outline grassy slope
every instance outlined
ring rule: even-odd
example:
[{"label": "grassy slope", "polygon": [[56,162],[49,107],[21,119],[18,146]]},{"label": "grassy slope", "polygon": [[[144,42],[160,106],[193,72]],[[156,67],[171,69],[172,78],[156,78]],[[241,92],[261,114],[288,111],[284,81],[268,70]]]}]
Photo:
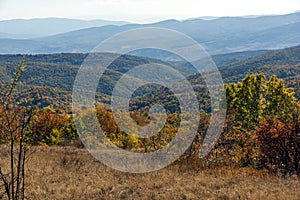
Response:
[{"label": "grassy slope", "polygon": [[[179,165],[174,165],[158,171],[145,174],[131,174],[119,172],[109,168],[98,162],[89,155],[87,151],[82,149],[55,147],[40,147],[35,149],[35,153],[30,157],[26,179],[27,183],[27,188],[26,192],[28,199],[132,199],[284,199],[297,200],[300,194],[300,180],[294,177],[282,178],[245,168],[241,169],[208,169],[198,172],[193,171],[179,170]],[[0,147],[0,160],[1,166],[8,158],[4,151],[3,147]]]}]

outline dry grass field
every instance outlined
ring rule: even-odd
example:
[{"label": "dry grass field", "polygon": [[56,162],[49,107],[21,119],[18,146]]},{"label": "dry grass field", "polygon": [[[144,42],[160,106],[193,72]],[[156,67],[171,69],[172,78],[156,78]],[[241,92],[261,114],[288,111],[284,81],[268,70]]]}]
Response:
[{"label": "dry grass field", "polygon": [[[215,169],[208,169],[197,172],[189,170],[179,170],[179,165],[173,165],[159,171],[143,174],[131,174],[119,172],[105,166],[90,156],[86,150],[67,147],[37,147],[29,159],[26,180],[27,184],[26,193],[27,199],[91,199],[199,199],[284,199],[297,200],[300,196],[300,182],[297,177],[293,177],[284,178],[253,170],[248,168],[234,169],[227,169],[223,168]],[[0,162],[1,166],[6,165],[8,156],[1,147]]]}]

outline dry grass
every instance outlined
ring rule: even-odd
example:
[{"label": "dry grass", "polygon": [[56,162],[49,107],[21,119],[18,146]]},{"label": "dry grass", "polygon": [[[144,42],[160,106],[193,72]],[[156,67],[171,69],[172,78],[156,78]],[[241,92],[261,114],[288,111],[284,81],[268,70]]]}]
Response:
[{"label": "dry grass", "polygon": [[[178,170],[178,166],[174,165],[159,171],[143,174],[129,174],[116,171],[105,166],[93,159],[86,150],[73,148],[51,147],[38,147],[28,162],[26,195],[28,199],[137,199],[292,199],[299,199],[300,195],[300,181],[297,177],[283,178],[270,175],[250,169],[237,169],[231,170],[222,168],[218,169],[208,169],[200,172],[188,171],[183,172]],[[6,165],[7,154],[3,154],[3,148],[0,155],[0,165]]]}]

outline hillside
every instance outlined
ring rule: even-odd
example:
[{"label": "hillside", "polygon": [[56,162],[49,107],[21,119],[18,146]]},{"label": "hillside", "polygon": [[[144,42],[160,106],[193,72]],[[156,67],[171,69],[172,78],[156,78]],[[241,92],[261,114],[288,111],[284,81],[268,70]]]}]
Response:
[{"label": "hillside", "polygon": [[90,51],[102,41],[115,34],[129,29],[149,27],[156,27],[172,29],[184,33],[197,41],[204,46],[209,53],[214,54],[218,54],[242,51],[283,48],[293,46],[300,44],[299,28],[300,16],[300,12],[285,15],[271,16],[265,16],[253,18],[239,17],[224,17],[211,20],[191,19],[182,21],[172,20],[168,20],[152,24],[129,24],[120,26],[112,25],[82,29],[50,36],[28,40],[20,40],[10,39],[8,44],[7,39],[0,39],[0,54],[6,54],[29,53],[59,53],[63,52],[74,53],[84,53]]},{"label": "hillside", "polygon": [[[22,77],[21,81],[28,86],[31,86],[37,89],[40,97],[37,101],[42,107],[52,104],[55,106],[62,107],[70,109],[69,104],[71,101],[71,97],[74,81],[78,70],[80,66],[87,54],[52,54],[48,55],[0,55],[0,69],[1,73],[0,76],[1,80],[9,80],[13,75],[15,68],[23,57],[26,61],[26,70]],[[127,55],[125,56],[121,56],[113,62],[105,72],[103,76],[99,81],[99,85],[102,85],[98,89],[98,95],[100,101],[105,102],[111,101],[106,97],[111,95],[113,87],[122,75],[124,73],[135,66],[148,63],[163,63],[162,61],[141,57]],[[115,56],[112,54],[97,54],[98,58],[104,62],[112,56]],[[124,91],[127,91],[126,87],[124,87]]]},{"label": "hillside", "polygon": [[[33,86],[39,90],[41,94],[41,98],[39,102],[42,106],[53,104],[58,107],[66,107],[71,100],[71,96],[74,80],[82,61],[86,58],[87,54],[50,54],[46,55],[25,55],[27,68],[22,80],[25,84]],[[225,83],[240,81],[244,77],[246,73],[256,73],[262,71],[268,76],[274,74],[285,80],[287,85],[294,88],[298,98],[300,98],[300,46],[265,53],[265,51],[256,51],[233,53],[213,56],[214,61],[217,63]],[[187,75],[191,74],[195,71],[190,65],[180,62],[165,62],[155,59],[126,55],[128,56],[122,56],[113,63],[105,73],[99,83],[102,89],[98,91],[98,99],[107,104],[110,100],[110,96],[114,85],[124,73],[135,66],[152,62],[171,65],[176,69]],[[157,91],[153,90],[158,87],[153,85],[142,88],[135,92],[134,97],[143,96],[144,100],[136,100],[131,102],[134,107],[139,108],[140,101],[160,101],[164,98],[164,104],[169,106],[170,110],[174,109],[170,103],[176,101],[176,99],[171,99],[171,93],[164,89]],[[14,68],[24,56],[24,55],[0,55],[0,76],[2,80],[8,80],[12,74]],[[199,101],[203,104],[203,109],[207,110],[208,96],[207,90],[201,76],[197,75],[193,75],[188,78],[194,87],[195,91],[197,92]],[[111,56],[110,54],[101,54],[101,59],[105,60]],[[127,91],[126,86],[123,91]],[[165,99],[165,95],[170,95]]]},{"label": "hillside", "polygon": [[[213,58],[218,65],[224,83],[228,83],[241,81],[247,73],[255,73],[264,72],[268,78],[269,77],[274,74],[278,77],[284,79],[286,86],[294,88],[296,97],[300,100],[300,45],[295,47],[263,53],[261,52],[252,52],[253,56],[248,57],[251,53],[251,52],[237,53],[213,56]],[[165,88],[161,88],[156,91],[149,91],[146,95],[139,97],[131,102],[131,106],[136,109],[139,109],[143,106],[149,107],[151,103],[156,102],[163,104],[170,110],[174,111],[178,100],[172,96],[172,93]],[[206,111],[210,111],[210,97],[204,81],[201,75],[195,74],[188,77],[188,79],[196,92],[199,102],[200,108]],[[191,67],[189,64],[180,62],[179,63],[180,64]],[[179,62],[172,63],[178,65]],[[193,70],[191,68],[189,72]],[[139,102],[145,102],[142,104]],[[150,103],[144,103],[146,102],[152,102]],[[178,83],[179,87],[180,83]]]},{"label": "hillside", "polygon": [[[280,78],[284,79],[286,84],[290,87],[294,88],[296,93],[296,97],[300,100],[300,46],[293,47],[269,52],[263,54],[247,58],[239,61],[235,61],[230,63],[224,63],[224,65],[218,65],[224,82],[227,83],[240,81],[248,73],[255,73],[264,72],[268,76],[275,74]],[[191,81],[197,82],[198,78],[195,76],[191,77]]]},{"label": "hillside", "polygon": [[300,45],[295,47],[289,48],[270,52],[260,55],[248,58],[244,60],[236,62],[231,63],[231,64],[220,67],[222,75],[224,79],[230,81],[237,80],[244,76],[247,73],[253,73],[261,71],[269,75],[273,74],[277,74],[279,78],[289,79],[299,77],[300,73],[300,66],[299,68],[300,60]]},{"label": "hillside", "polygon": [[[0,69],[6,72],[0,74],[3,79],[7,79],[6,75],[11,75],[14,68],[20,61],[23,57],[26,60],[27,70],[24,76],[24,81],[28,84],[32,85],[54,87],[68,91],[72,91],[73,82],[77,72],[81,64],[88,54],[76,54],[66,53],[64,54],[52,54],[30,55],[0,55]],[[190,65],[182,62],[166,62],[156,59],[152,59],[144,57],[132,56],[127,55],[120,58],[111,66],[110,65],[111,78],[125,72],[132,67],[138,64],[142,64],[153,62],[171,65],[176,69],[184,73],[191,74],[193,70]],[[252,51],[248,52],[243,52],[220,55],[213,56],[213,59],[218,66],[223,66],[237,61],[246,59],[254,55],[260,55],[267,51]],[[108,59],[111,54],[104,54],[101,59]]]}]

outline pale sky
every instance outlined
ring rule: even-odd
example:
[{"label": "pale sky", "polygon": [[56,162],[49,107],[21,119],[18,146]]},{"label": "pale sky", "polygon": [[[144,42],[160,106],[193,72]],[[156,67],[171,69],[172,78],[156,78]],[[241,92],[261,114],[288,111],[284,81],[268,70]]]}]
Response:
[{"label": "pale sky", "polygon": [[235,16],[254,15],[285,14],[294,12],[300,10],[300,0],[179,0],[95,0],[0,0],[0,20],[20,18],[35,18],[58,17],[84,19],[96,19],[117,20],[141,23],[153,22],[168,19],[185,19],[206,16]]}]

